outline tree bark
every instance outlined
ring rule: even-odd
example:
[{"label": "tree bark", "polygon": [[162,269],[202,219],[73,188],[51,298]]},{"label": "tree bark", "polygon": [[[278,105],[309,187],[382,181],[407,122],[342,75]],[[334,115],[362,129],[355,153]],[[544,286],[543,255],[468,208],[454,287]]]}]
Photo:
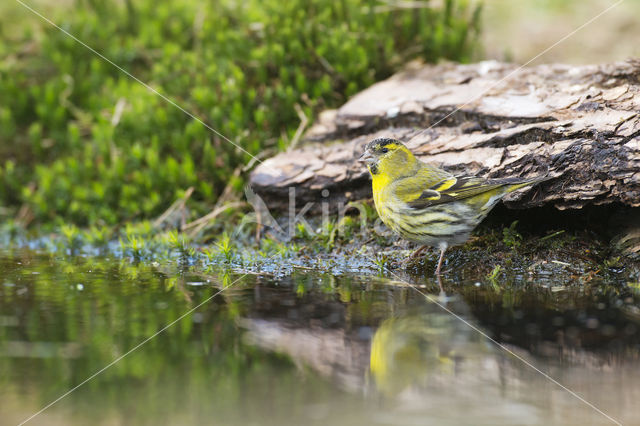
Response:
[{"label": "tree bark", "polygon": [[590,204],[620,203],[640,207],[640,60],[614,64],[578,66],[552,64],[519,69],[517,65],[486,61],[470,65],[443,64],[434,66],[411,64],[403,71],[359,93],[337,110],[325,111],[305,136],[306,145],[266,160],[253,171],[249,183],[271,209],[287,209],[289,187],[296,187],[296,203],[314,202],[314,208],[320,209],[319,200],[327,201],[332,208],[349,201],[371,197],[369,173],[356,160],[371,139],[382,136],[400,139],[421,159],[459,174],[471,174],[492,177],[549,175],[554,177],[536,187],[511,194],[505,201],[509,208],[526,208],[550,204],[560,209],[580,208]]}]

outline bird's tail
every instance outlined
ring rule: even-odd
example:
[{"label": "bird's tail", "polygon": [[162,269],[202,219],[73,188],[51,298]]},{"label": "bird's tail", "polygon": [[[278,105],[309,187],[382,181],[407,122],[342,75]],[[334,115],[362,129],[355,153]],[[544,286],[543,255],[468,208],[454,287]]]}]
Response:
[{"label": "bird's tail", "polygon": [[524,180],[519,178],[505,179],[505,184],[508,188],[507,192],[512,192],[524,187],[534,185],[551,179],[553,177],[548,175],[525,179]]}]

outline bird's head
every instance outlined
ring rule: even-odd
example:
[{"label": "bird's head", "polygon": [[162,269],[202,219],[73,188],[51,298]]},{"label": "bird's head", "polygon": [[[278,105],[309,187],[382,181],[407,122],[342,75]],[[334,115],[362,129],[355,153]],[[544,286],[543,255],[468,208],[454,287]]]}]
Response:
[{"label": "bird's head", "polygon": [[359,161],[366,164],[370,172],[373,176],[383,174],[395,177],[400,176],[412,170],[417,160],[411,152],[406,147],[403,143],[395,139],[387,138],[377,138],[368,143]]}]

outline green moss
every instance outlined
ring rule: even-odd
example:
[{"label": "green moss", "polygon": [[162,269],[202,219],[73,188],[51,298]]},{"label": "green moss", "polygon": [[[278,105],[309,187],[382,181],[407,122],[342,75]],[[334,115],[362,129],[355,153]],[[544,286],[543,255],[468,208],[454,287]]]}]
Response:
[{"label": "green moss", "polygon": [[517,248],[520,246],[522,239],[522,235],[520,235],[516,229],[518,222],[516,219],[509,227],[503,228],[503,241],[506,246],[510,248]]},{"label": "green moss", "polygon": [[[115,0],[99,2],[77,0],[64,10],[50,7],[46,14],[63,28],[228,137],[253,156],[287,147],[299,124],[296,104],[309,118],[324,108],[338,106],[354,93],[387,76],[413,58],[467,60],[474,48],[478,17],[466,1],[447,0],[443,8],[427,7],[378,11],[376,1],[266,0],[205,2],[186,0],[120,2]],[[0,96],[3,102],[0,112],[0,204],[28,208],[36,224],[110,225],[157,216],[190,187],[195,188],[189,202],[191,218],[205,213],[227,186],[238,191],[243,186],[243,176],[235,174],[251,157],[53,27],[15,4],[4,6],[0,22]]]},{"label": "green moss", "polygon": [[224,258],[227,263],[230,263],[234,259],[235,255],[235,248],[228,234],[224,233],[217,244],[218,249],[220,253]]},{"label": "green moss", "polygon": [[502,270],[502,268],[500,265],[496,265],[492,271],[487,275],[487,279],[490,281],[496,281],[496,280],[499,276]]}]

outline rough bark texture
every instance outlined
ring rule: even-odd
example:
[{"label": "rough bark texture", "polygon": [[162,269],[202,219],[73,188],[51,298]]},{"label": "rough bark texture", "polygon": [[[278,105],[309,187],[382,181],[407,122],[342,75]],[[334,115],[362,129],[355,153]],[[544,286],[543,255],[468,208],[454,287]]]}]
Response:
[{"label": "rough bark texture", "polygon": [[403,140],[422,160],[436,164],[457,174],[473,174],[491,177],[540,175],[549,170],[552,179],[535,188],[511,194],[505,201],[511,208],[526,208],[550,203],[560,209],[579,208],[591,204],[621,203],[640,207],[640,62],[630,62],[588,66],[548,65],[519,69],[516,65],[490,62],[467,65],[446,64],[434,66],[414,65],[358,94],[339,109],[324,112],[305,137],[307,145],[266,160],[255,169],[251,177],[251,185],[272,209],[285,209],[288,201],[289,187],[296,187],[296,203],[314,202],[314,208],[320,208],[319,200],[329,201],[332,208],[349,201],[369,197],[371,193],[368,172],[356,161],[366,143],[375,137],[386,136]]}]

